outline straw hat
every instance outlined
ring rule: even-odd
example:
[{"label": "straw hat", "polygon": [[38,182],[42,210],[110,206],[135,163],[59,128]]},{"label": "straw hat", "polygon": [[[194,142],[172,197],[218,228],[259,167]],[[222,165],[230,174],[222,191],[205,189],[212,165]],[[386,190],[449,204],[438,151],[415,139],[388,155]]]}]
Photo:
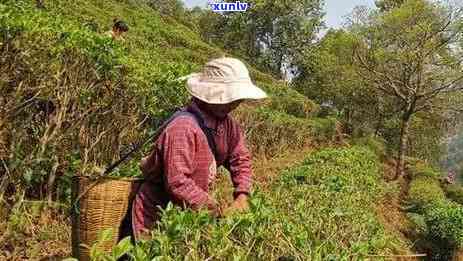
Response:
[{"label": "straw hat", "polygon": [[266,93],[252,83],[249,73],[245,65],[240,60],[232,58],[219,58],[211,61],[206,64],[202,72],[193,74],[188,77],[187,88],[191,95],[207,103],[214,104],[226,104],[237,100],[248,99],[262,99],[267,97]]}]

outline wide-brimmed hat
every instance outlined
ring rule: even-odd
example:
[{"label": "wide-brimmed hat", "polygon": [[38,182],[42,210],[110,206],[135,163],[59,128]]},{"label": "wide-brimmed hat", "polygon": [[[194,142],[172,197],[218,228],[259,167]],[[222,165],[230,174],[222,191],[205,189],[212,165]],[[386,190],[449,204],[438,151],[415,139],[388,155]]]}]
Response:
[{"label": "wide-brimmed hat", "polygon": [[258,99],[262,99],[267,97],[266,93],[252,83],[249,73],[245,65],[240,60],[233,58],[219,58],[208,62],[204,67],[202,72],[200,73],[191,74],[188,78],[187,83],[187,89],[191,95],[207,103],[214,104],[225,104],[233,102],[237,100]]}]

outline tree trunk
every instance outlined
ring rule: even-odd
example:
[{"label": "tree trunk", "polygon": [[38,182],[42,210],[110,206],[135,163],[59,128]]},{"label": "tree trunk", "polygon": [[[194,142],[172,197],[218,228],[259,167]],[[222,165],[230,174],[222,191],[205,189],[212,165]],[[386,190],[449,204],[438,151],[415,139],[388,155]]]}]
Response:
[{"label": "tree trunk", "polygon": [[456,250],[453,257],[452,261],[463,261],[463,248],[459,248],[461,249]]},{"label": "tree trunk", "polygon": [[57,171],[59,164],[57,157],[55,155],[55,163],[52,168],[52,170],[48,178],[47,187],[47,201],[49,206],[51,206],[53,201],[53,195],[54,189],[53,189],[55,184],[56,176]]},{"label": "tree trunk", "polygon": [[377,137],[379,136],[380,130],[383,124],[383,118],[384,118],[382,114],[378,108],[376,111],[377,116],[378,115],[379,115],[375,128],[374,136]]},{"label": "tree trunk", "polygon": [[410,114],[406,113],[402,119],[402,125],[400,138],[400,142],[398,156],[398,163],[396,169],[396,179],[404,176],[405,162],[405,158],[408,148],[409,124],[410,126]]}]

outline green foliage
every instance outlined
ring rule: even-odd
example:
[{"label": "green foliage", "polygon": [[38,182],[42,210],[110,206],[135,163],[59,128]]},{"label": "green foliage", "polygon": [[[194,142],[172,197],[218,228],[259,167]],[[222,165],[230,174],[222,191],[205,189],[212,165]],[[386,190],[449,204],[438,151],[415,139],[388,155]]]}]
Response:
[{"label": "green foliage", "polygon": [[[421,112],[416,114],[410,123],[409,155],[409,156],[429,160],[433,165],[437,164],[441,156],[442,150],[441,138],[446,130],[442,127],[445,119],[443,118],[441,114],[435,113],[425,113]],[[398,137],[400,137],[401,124],[399,118],[389,118],[384,121],[381,127],[380,133],[387,142],[388,151],[392,153],[397,150],[400,140]]]},{"label": "green foliage", "polygon": [[213,42],[238,55],[246,58],[260,69],[281,77],[283,66],[288,62],[291,66],[299,56],[311,46],[321,25],[322,11],[322,2],[317,0],[301,1],[302,0],[288,1],[258,0],[247,1],[252,6],[245,12],[228,13],[224,15],[214,14],[211,10],[203,11],[200,20],[200,29],[205,40],[209,42]]},{"label": "green foliage", "polygon": [[141,172],[139,166],[140,161],[140,157],[133,157],[130,161],[124,164],[122,164],[111,173],[109,175],[112,177],[136,177],[141,176]]},{"label": "green foliage", "polygon": [[433,179],[437,182],[437,179],[441,177],[441,173],[440,172],[436,170],[427,163],[420,160],[416,159],[416,161],[409,164],[408,169],[410,177],[414,179],[423,177]]},{"label": "green foliage", "polygon": [[[106,230],[100,231],[98,237],[97,242],[90,247],[90,254],[91,260],[98,261],[116,261],[118,260],[132,251],[134,247],[133,246],[130,237],[127,237],[118,242],[112,249],[109,253],[101,250],[103,244],[108,241],[112,240],[112,234],[113,232],[111,228]],[[140,260],[139,258],[135,260]]]},{"label": "green foliage", "polygon": [[[203,42],[198,34],[186,22],[179,19],[177,11],[185,12],[178,1],[168,1],[167,7],[160,1],[133,0],[129,1],[74,1],[48,0],[45,9],[37,9],[32,1],[19,1],[5,0],[0,6],[0,49],[4,58],[0,67],[0,86],[2,93],[0,100],[2,118],[7,119],[2,132],[0,143],[2,155],[15,155],[4,159],[13,177],[10,181],[12,186],[27,190],[29,196],[42,198],[46,196],[65,201],[70,199],[70,178],[75,174],[93,175],[121,155],[121,150],[139,141],[156,127],[177,108],[189,101],[184,82],[177,79],[199,70],[202,65],[211,58],[223,55],[223,51]],[[257,81],[264,81],[269,94],[278,98],[272,98],[271,107],[305,118],[314,115],[318,106],[281,83],[276,83],[272,77],[250,68]],[[123,40],[114,40],[105,33],[112,28],[112,21],[115,17],[125,20],[130,28]],[[114,172],[114,176],[135,176],[139,173],[137,164],[141,155],[135,155],[133,161]],[[296,144],[302,144],[303,136],[299,134]],[[274,140],[267,143],[273,151]]]},{"label": "green foliage", "polygon": [[385,12],[386,11],[390,11],[391,9],[400,7],[404,2],[404,0],[377,0],[376,2],[375,0],[375,4],[381,11]]},{"label": "green foliage", "polygon": [[410,203],[419,208],[425,208],[432,204],[436,204],[436,202],[444,201],[446,197],[441,187],[440,186],[439,181],[430,177],[419,177],[411,181],[409,191],[409,196]]},{"label": "green foliage", "polygon": [[[452,44],[461,42],[463,35],[460,29],[462,16],[460,9],[440,3],[435,3],[423,0],[411,0],[407,1],[384,1],[394,3],[390,10],[385,12],[371,12],[370,21],[358,34],[362,40],[357,44],[355,64],[359,67],[358,73],[364,78],[366,82],[391,100],[395,108],[401,108],[395,113],[405,131],[399,133],[401,160],[405,155],[409,141],[408,132],[410,124],[421,111],[428,120],[414,123],[422,126],[437,125],[437,131],[441,128],[438,122],[442,120],[442,111],[446,110],[450,102],[446,102],[451,93],[459,93],[461,88],[453,88],[453,82],[461,80],[462,70],[454,63],[460,60],[460,50],[453,50]],[[418,128],[413,138],[431,146],[423,146],[423,152],[419,154],[436,158],[436,145],[439,141],[439,136],[426,129],[426,139],[421,138],[424,128]],[[442,79],[436,84],[434,79]],[[403,161],[399,161],[401,170]],[[417,68],[412,71],[407,68]],[[444,43],[441,39],[447,39]]]},{"label": "green foliage", "polygon": [[376,95],[376,91],[371,88],[357,72],[357,68],[354,62],[354,51],[359,40],[357,34],[343,30],[329,30],[325,36],[318,42],[316,47],[310,52],[306,52],[304,57],[298,64],[300,71],[292,83],[297,90],[326,108],[330,108],[331,113],[337,112],[339,118],[348,129],[350,133],[364,132],[368,135],[374,131],[378,124],[384,121],[385,116],[383,112],[386,108],[387,102],[382,96]]},{"label": "green foliage", "polygon": [[276,111],[263,107],[251,110],[244,107],[240,109],[238,117],[239,117],[246,131],[246,135],[254,151],[258,153],[265,153],[270,155],[274,155],[281,151],[299,148],[309,143],[311,139],[310,132],[310,125],[307,120],[289,115],[283,112]]},{"label": "green foliage", "polygon": [[[414,174],[410,186],[408,194],[409,201],[412,205],[411,211],[414,213],[410,214],[415,225],[415,231],[422,239],[433,243],[426,247],[433,249],[433,257],[445,259],[450,258],[452,252],[463,246],[463,206],[447,199],[443,189],[441,188],[439,180],[436,177],[438,174],[423,162],[415,160],[411,169]],[[421,242],[422,245],[429,245],[425,242]]]},{"label": "green foliage", "polygon": [[453,201],[462,205],[463,205],[463,188],[461,185],[455,184],[449,184],[444,187],[445,192],[447,197]]},{"label": "green foliage", "polygon": [[160,12],[159,13],[163,15],[172,16],[176,18],[180,18],[184,15],[185,15],[184,5],[182,1],[176,0],[147,0],[148,4],[156,10]]},{"label": "green foliage", "polygon": [[447,119],[444,118],[441,113],[431,113],[429,112],[425,113],[421,112],[416,114],[411,123],[410,130],[410,134],[411,138],[409,139],[410,145],[410,155],[419,158],[426,159],[434,165],[438,165],[442,152],[442,137],[445,136],[446,129],[443,127]]},{"label": "green foliage", "polygon": [[[319,103],[333,106],[339,113],[340,119],[354,137],[373,134],[384,137],[390,150],[398,151],[399,144],[409,144],[408,148],[403,148],[399,151],[437,163],[441,152],[440,139],[446,131],[443,123],[453,117],[441,112],[452,105],[451,98],[460,94],[459,88],[452,88],[452,81],[461,79],[461,68],[454,66],[461,56],[460,51],[450,47],[454,44],[459,45],[462,39],[461,22],[462,17],[459,9],[443,3],[436,3],[423,0],[383,0],[376,3],[379,9],[367,9],[357,8],[349,18],[349,26],[341,30],[329,30],[310,52],[305,52],[298,64],[299,71],[294,81],[297,90]],[[410,123],[409,137],[401,136],[401,127],[405,121]],[[441,89],[434,83],[435,79],[440,79]],[[439,60],[438,67],[434,66],[435,60]],[[401,143],[400,139],[407,140]]]},{"label": "green foliage", "polygon": [[442,167],[448,170],[448,171],[452,171],[456,174],[457,178],[457,182],[463,181],[463,130],[457,125],[455,129],[455,133],[445,141],[445,146],[441,160]]},{"label": "green foliage", "polygon": [[286,257],[298,260],[340,260],[361,259],[373,254],[390,254],[403,247],[403,243],[387,232],[377,219],[375,213],[375,205],[384,193],[377,156],[371,150],[357,146],[347,149],[325,149],[307,156],[300,166],[285,170],[279,179],[271,184],[272,196],[263,191],[255,191],[251,197],[249,213],[230,216],[217,220],[205,212],[195,212],[191,210],[183,210],[169,205],[164,211],[160,221],[153,231],[151,239],[139,242],[129,253],[133,258],[138,254],[144,258],[138,260],[149,260],[159,258],[170,260],[184,259],[195,260],[215,259],[220,260],[275,260]]},{"label": "green foliage", "polygon": [[418,236],[425,236],[429,233],[425,218],[421,215],[416,213],[407,213],[407,216],[410,221],[411,221],[413,228],[414,232],[417,233]]},{"label": "green foliage", "polygon": [[316,115],[318,110],[318,105],[312,101],[305,97],[301,95],[294,95],[294,96],[285,94],[287,95],[276,95],[271,98],[269,106],[273,110],[282,112],[301,118],[308,118],[312,117]]},{"label": "green foliage", "polygon": [[446,241],[451,246],[457,248],[463,247],[463,207],[457,203],[446,201],[441,201],[425,209],[425,219],[428,226],[431,237]]},{"label": "green foliage", "polygon": [[273,95],[267,101],[266,106],[275,111],[279,111],[300,118],[308,118],[315,117],[320,110],[319,105],[314,102],[303,95],[302,95],[285,84],[285,88],[272,82],[272,79],[268,79],[266,78],[260,79],[260,74],[256,73],[258,78],[258,85],[268,93],[270,93]]},{"label": "green foliage", "polygon": [[291,115],[265,107],[254,109],[243,107],[238,113],[238,117],[241,121],[246,131],[246,136],[255,152],[264,154],[273,155],[289,149],[296,149],[301,148],[314,142],[325,143],[332,141],[336,132],[336,119],[332,118],[322,119],[314,118],[309,120]]},{"label": "green foliage", "polygon": [[[335,186],[330,188],[343,188],[343,191],[348,193],[350,191],[364,188],[366,193],[374,199],[378,199],[381,195],[379,187],[376,187],[377,180],[379,179],[379,171],[377,163],[378,159],[376,155],[370,150],[363,147],[355,146],[351,148],[342,150],[338,149],[325,149],[305,159],[302,167],[303,171],[296,171],[293,173],[300,173],[304,174],[302,182],[307,184],[318,185],[325,179],[326,183]],[[295,180],[301,181],[299,176]],[[336,176],[332,173],[338,173]],[[362,161],[358,159],[363,158]]]},{"label": "green foliage", "polygon": [[382,158],[386,156],[387,155],[386,142],[380,137],[376,137],[372,135],[368,136],[354,139],[353,143],[357,145],[361,145],[367,147],[377,155]]}]

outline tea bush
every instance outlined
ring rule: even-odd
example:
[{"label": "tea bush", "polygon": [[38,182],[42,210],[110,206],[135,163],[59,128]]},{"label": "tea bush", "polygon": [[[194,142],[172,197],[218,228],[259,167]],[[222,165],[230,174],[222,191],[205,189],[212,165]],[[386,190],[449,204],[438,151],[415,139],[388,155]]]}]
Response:
[{"label": "tea bush", "polygon": [[319,119],[315,118],[309,119],[300,118],[283,112],[274,110],[266,107],[252,108],[243,106],[237,113],[237,117],[242,123],[250,144],[254,152],[260,154],[274,155],[286,150],[296,150],[308,145],[314,144],[315,142],[324,143],[328,143],[332,141],[336,132],[336,119]]},{"label": "tea bush", "polygon": [[441,173],[432,168],[430,165],[423,161],[416,159],[409,159],[408,172],[411,178],[427,177],[433,179],[437,179],[441,177]]},{"label": "tea bush", "polygon": [[376,153],[380,158],[384,158],[387,154],[387,149],[385,144],[385,140],[380,137],[376,137],[372,135],[364,137],[354,139],[353,142],[355,144],[365,146]]},{"label": "tea bush", "polygon": [[444,192],[440,186],[439,181],[429,177],[420,177],[415,179],[410,182],[409,194],[408,196],[411,204],[418,208],[425,208],[429,205],[437,202],[444,201],[446,198]]},{"label": "tea bush", "polygon": [[448,245],[458,249],[463,247],[463,207],[456,203],[448,201],[439,201],[434,204],[426,208],[424,212],[425,220],[428,226],[430,237],[446,241]]},{"label": "tea bush", "polygon": [[356,146],[348,149],[325,149],[309,155],[299,166],[285,170],[279,179],[272,184],[270,190],[265,192],[257,190],[252,193],[249,213],[234,215],[218,220],[212,218],[206,213],[180,209],[170,206],[164,210],[164,214],[152,233],[152,240],[140,242],[133,248],[128,248],[127,252],[137,260],[144,260],[161,257],[167,260],[187,259],[192,260],[214,259],[219,260],[275,260],[287,258],[293,260],[341,260],[364,259],[368,255],[397,253],[406,244],[387,232],[378,220],[374,210],[377,202],[384,193],[384,185],[381,178],[378,157],[366,148]]},{"label": "tea bush", "polygon": [[300,118],[311,118],[316,116],[319,110],[319,106],[311,100],[294,90],[289,88],[282,88],[273,84],[267,84],[263,83],[259,86],[263,88],[263,89],[272,94],[267,106],[272,110],[282,112]]},{"label": "tea bush", "polygon": [[463,206],[446,198],[446,194],[441,186],[438,178],[440,174],[425,163],[421,161],[411,161],[409,168],[413,178],[411,182],[408,197],[412,207],[410,210],[413,214],[413,220],[421,222],[415,222],[415,232],[421,237],[420,241],[427,248],[432,249],[434,258],[441,260],[452,259],[452,253],[457,251],[463,247]]},{"label": "tea bush", "polygon": [[463,205],[463,188],[461,185],[455,184],[445,185],[444,189],[447,197],[453,201]]}]

